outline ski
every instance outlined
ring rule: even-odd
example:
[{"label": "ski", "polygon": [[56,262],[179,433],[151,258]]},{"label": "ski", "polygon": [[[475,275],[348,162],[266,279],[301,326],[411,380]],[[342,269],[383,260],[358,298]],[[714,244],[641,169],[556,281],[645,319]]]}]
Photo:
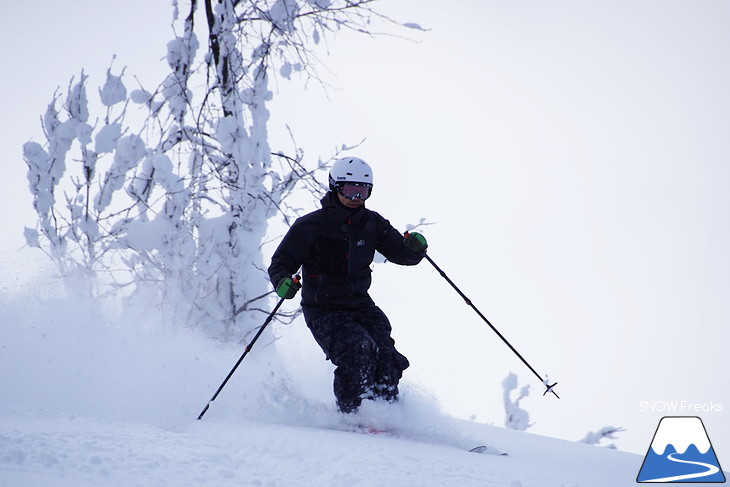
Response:
[{"label": "ski", "polygon": [[493,448],[488,447],[484,445],[481,445],[469,450],[469,452],[501,456],[508,456],[508,453],[499,451]]},{"label": "ski", "polygon": [[[402,437],[402,435],[397,431],[393,429],[384,427],[368,426],[360,424],[358,425],[348,427],[345,431],[353,432],[358,434],[375,435],[387,436],[397,438]],[[501,456],[509,456],[507,453],[485,445],[480,445],[468,450],[468,452],[488,455]]]}]

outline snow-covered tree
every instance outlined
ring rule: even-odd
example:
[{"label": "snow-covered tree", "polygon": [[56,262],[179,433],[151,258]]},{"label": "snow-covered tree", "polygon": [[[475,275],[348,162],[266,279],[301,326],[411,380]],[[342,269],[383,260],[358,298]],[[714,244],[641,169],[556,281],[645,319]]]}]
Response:
[{"label": "snow-covered tree", "polygon": [[519,406],[520,401],[529,395],[529,384],[521,388],[519,394],[513,401],[510,396],[513,390],[517,389],[518,385],[518,379],[516,375],[510,372],[508,376],[502,381],[503,393],[503,401],[505,409],[505,427],[517,430],[526,430],[532,425],[529,421],[529,416],[528,412]]},{"label": "snow-covered tree", "polygon": [[[602,440],[607,439],[615,440],[616,438],[615,434],[625,431],[623,428],[619,427],[607,426],[595,432],[591,432],[587,433],[585,437],[579,441],[580,442],[593,445],[598,445]],[[605,446],[611,449],[617,449],[616,444],[611,443]]]},{"label": "snow-covered tree", "polygon": [[[245,317],[266,310],[270,287],[265,276],[261,249],[271,217],[292,212],[285,201],[297,187],[316,193],[325,189],[313,177],[328,164],[320,159],[305,166],[303,152],[294,144],[293,154],[270,148],[268,130],[271,77],[291,78],[294,73],[317,78],[313,50],[329,34],[345,29],[369,33],[372,18],[388,19],[371,10],[371,0],[210,0],[185,2],[186,15],[181,15],[182,2],[173,1],[173,30],[178,34],[166,45],[169,73],[156,89],[128,88],[123,69],[115,75],[110,67],[97,99],[88,95],[88,76],[83,72],[63,94],[56,93],[41,120],[46,143],[28,142],[22,147],[38,218],[37,228],[25,228],[26,242],[47,252],[64,275],[106,276],[113,286],[100,289],[89,279],[86,291],[99,297],[112,289],[127,289],[126,296],[140,296],[167,308],[174,320],[203,324],[217,336],[237,336],[251,327],[239,326]],[[199,38],[205,36],[207,48],[201,49]]]}]

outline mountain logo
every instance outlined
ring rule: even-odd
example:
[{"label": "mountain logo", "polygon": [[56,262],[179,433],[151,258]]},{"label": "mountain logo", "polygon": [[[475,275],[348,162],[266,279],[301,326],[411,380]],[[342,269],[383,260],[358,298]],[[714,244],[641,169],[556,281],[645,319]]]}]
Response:
[{"label": "mountain logo", "polygon": [[661,418],[636,480],[639,483],[668,483],[672,482],[713,483],[724,483],[726,480],[703,423],[699,417],[689,416],[676,417],[670,416]]}]

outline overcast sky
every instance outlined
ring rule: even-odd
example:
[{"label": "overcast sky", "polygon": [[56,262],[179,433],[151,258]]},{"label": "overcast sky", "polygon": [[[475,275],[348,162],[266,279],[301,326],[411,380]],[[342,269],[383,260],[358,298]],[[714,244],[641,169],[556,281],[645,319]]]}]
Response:
[{"label": "overcast sky", "polygon": [[[328,157],[337,145],[366,140],[356,152],[374,167],[375,192],[368,204],[400,229],[422,217],[436,224],[422,229],[430,241],[429,253],[539,372],[559,382],[560,401],[541,397],[540,384],[425,262],[413,270],[387,265],[375,268],[373,296],[391,318],[397,343],[413,364],[404,378],[437,394],[447,412],[501,425],[501,381],[511,370],[534,389],[524,404],[536,425],[529,431],[574,439],[608,424],[627,428],[616,443],[623,449],[646,450],[661,413],[641,412],[641,401],[685,401],[698,404],[724,404],[724,412],[700,412],[719,456],[730,453],[730,394],[727,387],[730,277],[730,190],[730,64],[730,3],[718,1],[476,1],[444,2],[383,0],[382,9],[401,21],[417,22],[430,31],[399,31],[409,39],[344,35],[330,43],[322,78],[333,86],[326,93],[314,82],[305,91],[295,82],[278,82],[270,127],[275,149],[287,144],[282,125],[287,122],[309,157]],[[130,1],[123,4],[87,0],[61,3],[45,0],[28,4],[14,2],[5,8],[0,33],[4,59],[0,88],[3,110],[2,150],[5,177],[0,178],[2,267],[7,271],[21,258],[22,228],[34,222],[20,148],[27,139],[42,140],[38,119],[57,87],[65,90],[71,77],[86,69],[92,88],[101,82],[114,54],[114,67],[151,84],[160,81],[171,15],[168,2]]]}]

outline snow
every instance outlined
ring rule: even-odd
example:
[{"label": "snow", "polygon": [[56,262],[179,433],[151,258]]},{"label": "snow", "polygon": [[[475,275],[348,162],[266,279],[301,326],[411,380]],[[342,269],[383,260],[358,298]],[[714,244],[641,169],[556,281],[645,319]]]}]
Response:
[{"label": "snow", "polygon": [[[241,345],[219,344],[191,329],[166,327],[153,309],[131,307],[122,310],[72,297],[54,288],[47,277],[24,286],[0,286],[0,367],[6,372],[0,376],[0,485],[631,485],[642,459],[638,456],[579,443],[548,438],[471,421],[456,420],[444,414],[434,399],[422,391],[422,385],[412,379],[425,364],[416,362],[403,383],[402,402],[396,406],[368,404],[357,418],[345,422],[333,408],[330,386],[331,366],[322,359],[303,325],[299,320],[289,327],[273,324],[273,334],[267,333],[201,422],[193,420],[241,352]],[[135,134],[122,138],[123,131],[117,123],[107,124],[94,137],[96,153],[116,152],[109,172],[94,175],[105,187],[95,202],[98,210],[112,208],[112,193],[121,188],[126,176],[144,158],[144,173],[169,192],[177,193],[167,197],[164,212],[152,221],[140,221],[126,226],[127,244],[139,250],[152,251],[171,247],[166,238],[174,232],[172,222],[184,207],[183,181],[171,173],[172,162],[166,156],[147,150]],[[519,109],[529,106],[563,105],[560,95],[546,96],[555,86],[543,83],[545,91],[527,85],[512,91],[513,81],[529,78],[519,67],[540,69],[541,64],[525,62],[521,56],[506,56],[514,65],[486,64],[501,72],[506,85],[519,99],[504,97],[499,83],[488,88],[509,101],[506,112],[515,116],[516,121],[500,116],[501,105],[491,106],[498,128],[476,124],[454,124],[467,140],[482,140],[485,130],[513,145],[511,134],[501,137],[500,128],[530,134],[530,119],[543,129],[548,126],[559,127],[557,137],[547,137],[552,142],[541,157],[531,158],[543,165],[517,165],[545,180],[551,194],[565,194],[580,201],[582,193],[557,190],[552,185],[558,178],[570,182],[570,171],[551,172],[550,165],[544,162],[544,153],[555,152],[553,142],[566,134],[580,133],[565,129],[566,123],[539,123],[540,117],[524,116]],[[89,115],[83,79],[70,90],[69,102],[64,107],[71,118],[61,123],[58,111],[51,105],[42,120],[52,140],[47,151],[30,141],[23,150],[30,168],[29,177],[43,229],[49,231],[53,199],[51,192],[64,172],[64,160],[75,138],[85,146],[91,143],[92,127],[87,122]],[[582,282],[583,275],[570,273],[561,263],[575,260],[577,268],[583,261],[580,255],[564,259],[535,251],[534,258],[540,265],[533,265],[527,246],[515,255],[521,255],[520,264],[507,271],[491,268],[495,283],[501,281],[496,276],[516,276],[498,285],[521,302],[505,303],[504,309],[510,310],[510,321],[518,330],[525,297],[533,303],[536,314],[551,308],[539,302],[539,296],[554,302],[556,312],[565,306],[554,296],[571,295],[567,292],[543,293],[545,281],[553,285],[554,276],[565,275],[567,281]],[[240,94],[250,109],[250,124],[241,123],[242,118],[226,120],[216,127],[226,149],[247,161],[263,161],[266,168],[270,162],[267,123],[270,115],[266,102],[271,99],[267,78],[255,76],[257,83]],[[134,103],[146,104],[155,113],[164,101],[181,127],[193,94],[184,88],[198,42],[191,30],[167,45],[167,62],[174,73],[166,79],[157,102],[154,95],[144,90],[134,90],[131,94]],[[217,253],[213,236],[230,233],[230,228],[241,228],[229,215],[211,218],[201,225],[200,235],[212,237],[201,244],[201,254],[207,256],[194,265],[217,268],[223,264],[226,253]],[[511,254],[516,242],[541,241],[513,231],[512,226],[530,227],[524,218],[514,218],[515,213],[504,211],[504,222],[490,214],[488,230],[496,236],[501,224],[507,236],[490,242],[490,255]],[[592,315],[594,306],[603,316],[611,316],[612,324],[623,321],[629,329],[633,324],[662,321],[655,315],[659,307],[643,307],[641,314],[616,305],[616,311],[631,320],[601,311],[612,303],[602,295],[598,306],[578,293],[572,301],[584,303],[586,316]],[[642,107],[654,109],[644,90],[628,90],[625,83],[613,83],[621,89],[601,100],[619,100],[640,116]],[[621,157],[624,152],[646,153],[643,151],[627,151],[634,139],[613,145],[620,151],[597,159],[594,154],[577,150],[575,160],[601,163],[615,159],[628,161],[617,165],[617,179],[622,179],[620,172],[636,162]],[[269,13],[279,30],[292,34],[295,1],[275,0]],[[624,401],[637,396],[623,391],[609,399],[601,388],[601,394],[592,394],[587,383],[573,383],[573,396],[596,397],[611,414],[623,414],[615,406],[617,397]],[[109,108],[124,100],[126,88],[119,77],[107,71],[107,82],[100,92],[102,104]],[[626,229],[644,228],[644,220],[657,221],[658,212],[648,213],[662,206],[651,192],[644,201],[639,200],[638,211],[631,205],[631,213],[643,218],[641,221],[629,219]],[[584,335],[572,338],[572,343],[600,343],[602,350],[610,349],[611,340],[596,330],[605,322],[587,319]],[[419,97],[411,76],[379,76],[388,82],[389,91]],[[589,72],[569,72],[569,78],[593,81],[595,73],[614,72],[615,65],[606,56],[595,57],[603,63],[601,69],[588,62]],[[505,389],[505,402],[513,424],[528,427],[528,416],[518,403],[526,395],[527,389],[513,403]],[[424,146],[431,154],[422,160],[440,160],[432,144],[411,144],[406,139],[409,133],[399,133],[398,145],[414,152],[402,160],[420,160],[416,147]],[[231,268],[242,269],[250,261],[261,268],[256,245],[235,248],[241,257]],[[588,221],[604,226],[607,219],[600,211],[610,198],[582,206],[589,216]],[[468,454],[467,449],[482,444],[511,453],[508,457]],[[548,410],[541,410],[540,422],[560,425],[562,429],[580,423],[575,415],[563,425]],[[553,240],[570,251],[572,240],[552,226],[543,239]],[[686,228],[695,228],[692,212],[671,212],[672,220],[694,223],[680,227],[682,235],[693,235]],[[549,318],[550,312],[538,330],[530,328],[531,341],[540,342],[541,330],[549,330],[559,318]],[[528,206],[541,199],[521,178],[514,178],[515,187],[524,187]],[[395,433],[372,435],[358,433],[352,421]],[[649,249],[655,237],[657,242],[679,241],[656,234],[633,239]],[[429,331],[443,325],[434,310],[422,324]],[[491,174],[489,180],[510,189],[510,175]],[[83,199],[68,200],[73,216],[82,215]],[[98,233],[91,220],[80,223],[77,228],[94,237]],[[458,382],[469,389],[491,389],[462,376]],[[493,302],[501,301],[487,281],[478,283]],[[302,67],[288,63],[282,66],[280,74],[287,78]],[[606,118],[609,129],[614,127],[602,106],[595,111],[594,123]],[[25,234],[29,245],[38,245],[38,230],[27,228]],[[254,207],[253,223],[262,223],[268,214],[261,207]],[[549,281],[540,279],[543,262],[558,262],[560,269],[545,268]],[[606,428],[585,438],[597,442],[616,428]],[[583,346],[583,358],[595,360],[595,346]],[[431,120],[410,109],[398,110],[412,119]],[[575,321],[579,314],[551,313],[558,317],[566,323]],[[501,208],[499,190],[485,207]],[[589,239],[584,247],[600,255],[601,247]],[[631,248],[628,265],[639,262],[649,268]],[[519,201],[523,191],[516,191],[514,200],[504,199],[504,208]],[[600,230],[596,235],[622,235],[634,232]],[[325,8],[329,0],[308,0],[313,7]],[[691,141],[692,132],[663,128],[666,133],[682,133]],[[552,72],[557,84],[570,87],[571,83]],[[362,75],[363,69],[351,70],[370,85],[378,85]],[[630,61],[615,72],[635,72]],[[489,160],[507,159],[497,150],[490,153]],[[347,89],[368,101],[382,98],[363,96],[363,91]],[[625,290],[625,276],[633,273],[615,272]],[[331,139],[340,140],[332,131],[317,129]],[[483,346],[476,355],[460,349],[460,355],[484,356]],[[558,345],[555,356],[568,357],[568,353]],[[179,259],[175,263],[180,269],[193,259]],[[585,402],[578,403],[587,417],[592,418]],[[537,148],[545,129],[532,138]],[[615,195],[615,188],[610,185],[597,187]],[[557,53],[574,52],[555,43]],[[462,80],[483,80],[484,76],[462,76]],[[580,55],[572,60],[575,65],[586,65]],[[400,91],[396,83],[400,80],[411,85]],[[479,103],[464,103],[480,114]],[[461,90],[463,93],[478,93],[483,87]],[[472,343],[483,343],[470,332],[467,335]],[[596,133],[603,133],[600,123],[582,125],[596,127]],[[411,59],[410,56],[394,56],[389,52],[388,59]],[[365,57],[357,56],[360,67],[368,65]],[[192,300],[202,308],[210,299]],[[658,92],[664,102],[672,90]],[[418,23],[403,24],[411,29],[422,29]],[[686,282],[690,289],[694,276],[676,281]],[[467,130],[469,126],[479,128],[476,137]],[[476,69],[484,63],[477,58],[471,63]],[[235,282],[246,288],[250,285],[243,278]],[[259,175],[250,176],[246,183],[256,183]],[[615,246],[621,258],[624,241]],[[424,341],[413,346],[414,350],[426,348]],[[604,371],[583,363],[587,371]],[[541,205],[557,215],[556,206]],[[488,366],[501,363],[495,355]],[[452,154],[441,160],[461,160]],[[670,182],[687,179],[664,176]],[[500,253],[500,241],[510,247]],[[519,276],[519,269],[529,269],[529,274]],[[438,255],[449,254],[444,244]],[[310,117],[311,110],[295,110]],[[499,391],[494,391],[495,402],[499,405]],[[449,319],[455,328],[459,323],[450,315]],[[193,253],[180,252],[177,257],[187,257]],[[564,360],[574,369],[576,360]],[[580,188],[592,188],[591,184],[574,185]],[[319,41],[319,30],[314,30],[315,42]],[[554,114],[561,111],[542,110],[542,113]],[[590,135],[578,139],[594,142]],[[443,374],[453,381],[453,371]],[[369,107],[372,114],[385,112]],[[442,69],[451,76],[457,70]],[[453,221],[453,213],[441,221]],[[254,283],[251,295],[259,295]],[[421,202],[425,215],[428,201]],[[641,137],[641,130],[628,130]],[[666,262],[657,262],[663,272]],[[584,281],[593,284],[595,275]],[[708,285],[721,291],[722,285]],[[534,321],[522,316],[522,323]],[[617,243],[605,238],[608,246]],[[670,186],[658,185],[662,192]],[[703,74],[701,69],[686,71]],[[662,369],[661,376],[672,376]],[[664,56],[652,56],[652,59],[665,59]],[[411,70],[415,65],[401,64]],[[494,167],[483,161],[482,167]],[[690,189],[704,185],[690,184]],[[652,315],[642,315],[645,308]],[[656,129],[656,124],[643,124]],[[708,76],[700,76],[705,84]],[[521,32],[520,28],[505,31]]]},{"label": "snow", "polygon": [[109,107],[126,100],[127,95],[127,91],[122,81],[123,72],[118,76],[112,75],[111,70],[107,70],[107,75],[105,84],[99,91],[102,103],[106,106]]},{"label": "snow", "polygon": [[[17,284],[15,292],[0,296],[0,369],[14,372],[0,375],[0,389],[11,392],[0,396],[0,486],[120,486],[363,485],[598,486],[627,485],[637,475],[642,456],[448,417],[419,385],[404,378],[401,403],[395,405],[367,403],[357,417],[346,420],[336,412],[330,390],[331,365],[323,360],[302,322],[273,326],[273,336],[265,333],[201,421],[195,419],[242,352],[242,346],[217,343],[190,329],[162,327],[150,309],[126,309],[120,312],[67,294],[50,279]],[[509,456],[468,453],[469,449],[480,444],[509,452]],[[381,434],[361,433],[357,423],[389,431]]]},{"label": "snow", "polygon": [[45,151],[41,145],[35,142],[27,142],[23,147],[23,154],[28,166],[28,170],[27,177],[31,192],[37,196],[34,203],[35,206],[40,213],[48,213],[54,202],[53,193],[48,189],[49,183],[47,176],[48,172],[45,170],[47,166],[49,158],[49,154]]},{"label": "snow", "polygon": [[[176,120],[182,120],[187,109],[187,105],[192,98],[192,92],[186,88],[186,79],[189,74],[189,67],[194,58],[199,45],[197,38],[193,32],[186,32],[186,36],[177,38],[167,44],[167,55],[166,57],[169,67],[174,71],[164,80],[162,94],[170,107],[171,113],[175,116]],[[151,103],[152,98],[149,97],[151,109],[155,109]],[[139,93],[135,98],[140,99]]]},{"label": "snow", "polygon": [[686,452],[690,445],[694,444],[698,449],[700,453],[705,454],[712,447],[701,420],[699,417],[667,417],[662,419],[650,447],[658,454],[663,455],[667,446],[671,444],[675,447],[676,451],[681,454]]},{"label": "snow", "polygon": [[529,395],[530,388],[529,384],[522,387],[514,401],[510,397],[513,390],[517,389],[518,385],[518,378],[514,373],[510,372],[508,376],[502,381],[503,393],[503,399],[506,415],[505,426],[517,430],[526,430],[531,426],[528,412],[518,406],[521,400]]},{"label": "snow", "polygon": [[273,25],[281,30],[292,34],[295,29],[294,22],[299,11],[299,4],[294,0],[276,0],[268,12],[269,17]]},{"label": "snow", "polygon": [[182,430],[176,431],[141,423],[122,422],[69,415],[27,413],[3,415],[0,419],[0,479],[4,485],[68,486],[117,485],[154,486],[323,485],[361,485],[500,486],[509,485],[552,486],[556,485],[595,486],[626,485],[636,473],[640,458],[634,455],[541,437],[519,438],[520,434],[483,426],[481,430],[513,448],[508,457],[469,453],[453,446],[382,435],[363,434],[313,427],[269,423],[241,419],[237,421],[210,419],[192,422]]},{"label": "snow", "polygon": [[69,97],[68,110],[70,117],[81,122],[87,122],[89,117],[88,104],[88,100],[84,86],[85,82],[88,77],[82,72],[80,81],[71,88],[69,92]]},{"label": "snow", "polygon": [[328,8],[331,4],[331,0],[307,0],[307,4],[308,3],[314,7],[321,8],[319,9],[324,9]]},{"label": "snow", "polygon": [[[580,441],[584,443],[594,445],[599,444],[602,440],[607,439],[617,439],[616,434],[625,431],[619,427],[610,426],[606,426],[595,432],[588,432],[584,438]],[[606,446],[610,448],[615,448],[615,445],[611,444]]]},{"label": "snow", "polygon": [[133,169],[140,160],[144,157],[146,149],[144,143],[140,137],[136,135],[127,135],[118,140],[112,166],[105,176],[104,183],[101,190],[96,198],[95,205],[97,211],[102,211],[110,205],[114,192],[123,186],[127,173]]},{"label": "snow", "polygon": [[136,221],[130,222],[127,226],[126,232],[121,241],[121,245],[127,247],[140,251],[150,251],[164,249],[166,244],[166,238],[171,232],[173,225],[168,221],[162,218],[157,218],[152,221]]},{"label": "snow", "polygon": [[100,154],[103,153],[110,153],[114,151],[118,140],[121,136],[122,130],[121,124],[115,122],[104,126],[98,131],[95,137],[95,151]]}]

